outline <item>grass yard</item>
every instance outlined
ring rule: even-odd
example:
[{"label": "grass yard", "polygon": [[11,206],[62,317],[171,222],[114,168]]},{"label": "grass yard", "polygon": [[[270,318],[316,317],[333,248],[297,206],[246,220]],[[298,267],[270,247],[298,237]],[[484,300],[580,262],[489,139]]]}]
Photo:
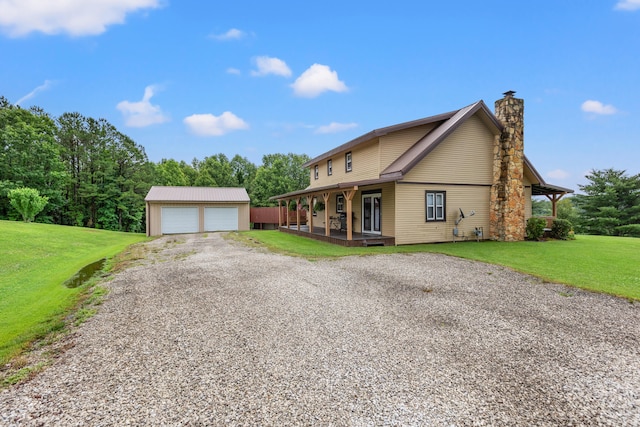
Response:
[{"label": "grass yard", "polygon": [[4,364],[12,357],[21,352],[30,342],[62,327],[65,314],[74,307],[85,287],[68,288],[62,284],[86,265],[106,257],[110,257],[122,251],[128,246],[146,239],[143,234],[121,233],[84,228],[6,221],[0,221],[0,365]]},{"label": "grass yard", "polygon": [[240,238],[251,243],[259,243],[276,252],[313,259],[372,254],[430,252],[439,253],[501,265],[542,278],[547,281],[559,283],[636,300],[640,300],[640,239],[602,236],[579,235],[574,241],[553,240],[542,242],[513,242],[509,243],[488,241],[412,245],[388,247],[348,248],[276,231],[251,231],[240,233]]}]

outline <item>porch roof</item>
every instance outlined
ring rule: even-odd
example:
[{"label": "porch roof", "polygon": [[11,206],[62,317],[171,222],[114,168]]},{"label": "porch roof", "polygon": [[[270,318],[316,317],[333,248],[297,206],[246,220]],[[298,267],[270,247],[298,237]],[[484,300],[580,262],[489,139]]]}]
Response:
[{"label": "porch roof", "polygon": [[550,184],[546,183],[542,177],[529,160],[525,155],[524,159],[525,165],[531,172],[538,181],[537,183],[532,184],[532,195],[536,196],[541,195],[568,194],[574,192],[574,190]]},{"label": "porch roof", "polygon": [[385,178],[380,178],[349,182],[343,182],[326,186],[318,187],[308,187],[305,189],[291,192],[275,196],[269,198],[269,200],[280,200],[289,199],[300,196],[330,192],[335,192],[340,191],[343,189],[351,189],[369,185],[373,185],[396,181],[396,178],[392,177],[387,177]]}]

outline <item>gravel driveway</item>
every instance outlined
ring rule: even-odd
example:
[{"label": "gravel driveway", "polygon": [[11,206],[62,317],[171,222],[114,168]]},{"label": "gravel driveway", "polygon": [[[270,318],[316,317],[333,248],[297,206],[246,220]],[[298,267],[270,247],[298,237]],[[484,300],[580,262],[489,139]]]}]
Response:
[{"label": "gravel driveway", "polygon": [[73,338],[75,345],[32,381],[0,392],[0,425],[405,425],[587,425],[640,426],[640,304],[551,284],[499,267],[432,254],[385,255],[314,262],[270,253],[224,239],[218,234],[165,237],[149,243],[149,256],[142,264],[124,271],[107,285],[112,291],[97,315],[84,324]]}]

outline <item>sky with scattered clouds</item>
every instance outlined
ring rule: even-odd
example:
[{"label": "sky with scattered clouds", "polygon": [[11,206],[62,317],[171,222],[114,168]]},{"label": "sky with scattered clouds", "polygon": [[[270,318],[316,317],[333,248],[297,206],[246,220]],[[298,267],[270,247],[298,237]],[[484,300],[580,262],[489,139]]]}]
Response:
[{"label": "sky with scattered clouds", "polygon": [[215,154],[240,155],[259,165],[264,154],[295,152],[315,156],[374,129],[455,110],[483,99],[489,107],[509,89],[525,100],[525,153],[548,182],[576,189],[591,169],[617,168],[640,174],[640,0],[556,1],[521,2],[510,0],[423,2],[400,0],[391,3],[372,0],[364,4],[332,0],[309,4],[285,0],[277,2],[256,1],[212,2],[161,0],[67,0],[61,3],[36,0],[0,0],[0,95],[23,107],[38,106],[55,116],[69,111],[107,120],[144,147],[152,162],[167,158],[189,161]]}]

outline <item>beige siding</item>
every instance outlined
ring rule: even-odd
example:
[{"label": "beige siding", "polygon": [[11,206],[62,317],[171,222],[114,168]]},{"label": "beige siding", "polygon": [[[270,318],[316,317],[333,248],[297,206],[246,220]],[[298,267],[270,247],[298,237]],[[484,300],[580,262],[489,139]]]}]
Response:
[{"label": "beige siding", "polygon": [[435,127],[435,124],[428,124],[426,125],[420,126],[388,134],[380,137],[379,149],[380,153],[380,163],[379,168],[381,172],[401,155],[405,152],[432,129]]},{"label": "beige siding", "polygon": [[442,142],[405,176],[404,181],[413,182],[434,182],[462,184],[491,184],[492,180],[493,148],[494,135],[476,115],[466,121]]},{"label": "beige siding", "polygon": [[[456,186],[439,185],[397,184],[396,189],[396,198],[398,202],[396,206],[396,228],[395,232],[396,244],[407,244],[441,242],[448,242],[453,240],[453,231],[460,207],[467,217],[459,223],[458,228],[460,235],[459,239],[475,240],[474,227],[483,227],[484,238],[487,238],[489,230],[489,215],[490,187],[454,185]],[[446,191],[446,222],[426,222],[426,209],[425,194],[426,190],[439,191]],[[471,216],[472,209],[476,213]]]},{"label": "beige siding", "polygon": [[528,187],[525,183],[525,221],[529,219],[532,215],[532,189],[530,185]]},{"label": "beige siding", "polygon": [[320,187],[336,184],[342,182],[347,182],[379,178],[378,143],[378,138],[368,143],[360,145],[352,150],[352,171],[347,173],[345,170],[345,157],[346,151],[337,154],[331,158],[333,165],[333,174],[328,177],[327,170],[327,159],[323,160],[317,164],[319,167],[319,176],[317,180],[314,177],[314,169],[316,164],[310,165],[310,184],[311,188]]},{"label": "beige siding", "polygon": [[162,235],[161,216],[162,207],[199,207],[199,231],[204,232],[204,207],[218,207],[222,206],[229,207],[238,207],[238,231],[244,231],[249,230],[250,218],[250,208],[249,203],[162,203],[158,203],[148,202],[147,225],[147,232],[149,236],[158,236]]}]

